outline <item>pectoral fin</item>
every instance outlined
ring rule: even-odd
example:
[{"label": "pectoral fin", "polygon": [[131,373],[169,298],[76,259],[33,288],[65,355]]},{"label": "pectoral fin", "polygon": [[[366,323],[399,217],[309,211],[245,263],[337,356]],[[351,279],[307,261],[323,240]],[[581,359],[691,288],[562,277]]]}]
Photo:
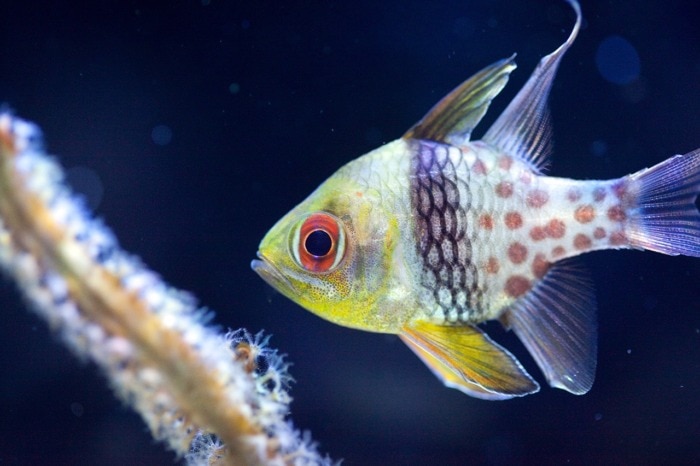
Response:
[{"label": "pectoral fin", "polygon": [[405,326],[399,334],[400,338],[411,348],[446,386],[458,389],[467,394],[481,399],[498,400],[527,395],[539,391],[539,386],[523,368],[514,356],[491,340],[485,333],[473,326],[445,326],[424,322],[418,322],[409,326]]}]

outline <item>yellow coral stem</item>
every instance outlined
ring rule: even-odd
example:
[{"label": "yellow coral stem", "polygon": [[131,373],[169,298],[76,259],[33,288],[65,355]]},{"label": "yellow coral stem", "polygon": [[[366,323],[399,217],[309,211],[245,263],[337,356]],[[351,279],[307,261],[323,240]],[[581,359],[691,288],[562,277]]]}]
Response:
[{"label": "yellow coral stem", "polygon": [[[84,246],[68,229],[57,220],[44,199],[28,185],[28,176],[17,169],[16,157],[21,150],[8,124],[0,127],[0,216],[15,248],[28,254],[40,265],[59,274],[66,283],[68,296],[87,320],[96,324],[111,336],[124,338],[134,346],[132,365],[141,368],[156,368],[176,406],[180,415],[190,423],[219,437],[224,442],[226,459],[233,464],[257,464],[271,459],[276,453],[262,427],[251,421],[250,407],[240,399],[238,405],[232,401],[225,379],[205,360],[195,346],[186,341],[182,330],[169,328],[163,317],[152,311],[146,301],[136,291],[125,288],[121,277],[94,260]],[[261,448],[260,438],[265,438],[268,445]],[[261,436],[257,441],[251,441],[251,436]],[[234,351],[230,351],[231,360],[235,359]]]}]

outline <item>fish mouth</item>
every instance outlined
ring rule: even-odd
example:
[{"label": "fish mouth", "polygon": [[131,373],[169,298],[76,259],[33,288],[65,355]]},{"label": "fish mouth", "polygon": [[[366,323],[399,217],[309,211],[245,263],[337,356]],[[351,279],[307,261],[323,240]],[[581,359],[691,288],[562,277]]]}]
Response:
[{"label": "fish mouth", "polygon": [[258,251],[257,255],[259,259],[255,259],[251,261],[251,267],[264,281],[277,290],[286,295],[292,294],[296,292],[296,288],[294,286],[287,278],[262,252]]}]

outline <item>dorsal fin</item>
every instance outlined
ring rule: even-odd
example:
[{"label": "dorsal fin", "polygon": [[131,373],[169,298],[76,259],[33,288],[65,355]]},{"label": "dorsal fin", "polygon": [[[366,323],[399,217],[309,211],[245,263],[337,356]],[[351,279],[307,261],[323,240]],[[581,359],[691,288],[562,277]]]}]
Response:
[{"label": "dorsal fin", "polygon": [[537,67],[524,86],[483,137],[484,140],[502,151],[528,162],[538,171],[545,167],[551,148],[551,133],[549,112],[547,108],[547,99],[560,61],[575,39],[580,28],[582,18],[579,4],[574,0],[567,0],[576,13],[576,22],[567,40],[553,52],[540,60]]},{"label": "dorsal fin", "polygon": [[514,56],[501,60],[485,68],[464,82],[439,101],[424,117],[404,134],[403,138],[425,139],[459,145],[468,141],[472,131],[486,112],[491,101],[503,88],[507,82],[509,74],[516,68]]}]

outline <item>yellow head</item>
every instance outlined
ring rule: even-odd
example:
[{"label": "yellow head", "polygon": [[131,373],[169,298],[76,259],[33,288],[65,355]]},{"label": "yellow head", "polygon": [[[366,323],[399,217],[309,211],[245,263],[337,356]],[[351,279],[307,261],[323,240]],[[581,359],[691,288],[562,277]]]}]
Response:
[{"label": "yellow head", "polygon": [[395,272],[394,260],[401,255],[400,218],[396,206],[398,202],[395,189],[387,190],[383,184],[376,186],[371,182],[377,175],[370,170],[379,165],[371,162],[378,155],[386,157],[381,148],[343,167],[325,182],[303,202],[277,222],[260,243],[258,254],[259,260],[252,261],[252,268],[269,284],[298,304],[324,318],[340,325],[372,331],[395,333],[403,322],[401,306],[389,299],[401,284]]}]

